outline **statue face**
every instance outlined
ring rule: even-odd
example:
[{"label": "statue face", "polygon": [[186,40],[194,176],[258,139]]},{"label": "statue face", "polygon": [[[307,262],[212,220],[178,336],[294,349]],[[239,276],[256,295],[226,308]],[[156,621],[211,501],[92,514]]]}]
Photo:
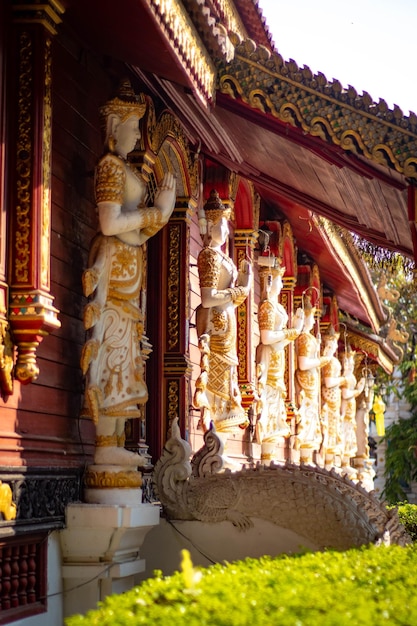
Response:
[{"label": "statue face", "polygon": [[315,322],[314,313],[306,313],[305,316],[304,325],[304,329],[308,331],[310,331],[313,327]]},{"label": "statue face", "polygon": [[282,291],[283,283],[281,275],[277,274],[273,278],[271,286],[271,291],[274,293],[278,294]]},{"label": "statue face", "polygon": [[325,342],[324,348],[323,349],[323,353],[326,355],[334,355],[337,350],[338,344],[338,340],[336,339],[327,339]]},{"label": "statue face", "polygon": [[116,152],[121,156],[125,157],[128,153],[132,151],[141,135],[139,128],[139,117],[134,115],[123,122],[116,123],[113,131],[113,135],[116,142],[115,147]]},{"label": "statue face", "polygon": [[215,223],[211,227],[210,233],[212,242],[216,244],[220,244],[221,245],[226,242],[229,232],[228,220],[224,217],[223,217]]}]

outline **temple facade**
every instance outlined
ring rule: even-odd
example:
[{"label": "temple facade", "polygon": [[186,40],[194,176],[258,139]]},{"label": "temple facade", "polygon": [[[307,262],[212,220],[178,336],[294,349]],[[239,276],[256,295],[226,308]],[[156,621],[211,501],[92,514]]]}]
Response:
[{"label": "temple facade", "polygon": [[[224,547],[235,527],[249,527],[273,491],[294,503],[284,520],[271,509],[265,536],[272,537],[276,526],[291,534],[292,545],[317,547],[354,545],[383,538],[390,523],[371,494],[376,467],[368,443],[368,422],[373,403],[373,380],[378,367],[390,374],[400,359],[407,334],[388,315],[389,283],[377,290],[351,233],[414,260],[417,250],[417,118],[327,79],[280,57],[256,0],[125,0],[121,2],[58,0],[20,2],[5,0],[0,7],[0,385],[1,389],[0,470],[0,624],[58,626],[67,614],[86,611],[108,594],[124,591],[175,545],[166,534],[140,551],[147,534],[160,524],[159,502],[194,535],[196,524],[218,524]],[[320,509],[311,523],[297,523],[297,508],[310,488],[310,496],[330,508],[344,492],[342,531],[335,511],[328,538],[320,531]],[[237,472],[236,489],[225,499],[228,516],[215,505],[205,510],[187,494],[191,480],[209,505],[221,502],[223,485],[213,475]],[[367,531],[347,533],[353,510],[367,503],[378,522],[374,529],[365,513],[357,523]],[[233,498],[239,493],[264,495],[240,507]],[[185,469],[186,483],[171,481],[171,467]],[[248,491],[242,466],[259,472]],[[178,463],[167,457],[167,449],[179,451]],[[283,531],[276,552],[286,549]],[[273,465],[263,479],[258,468]],[[205,479],[213,476],[213,493]]]}]

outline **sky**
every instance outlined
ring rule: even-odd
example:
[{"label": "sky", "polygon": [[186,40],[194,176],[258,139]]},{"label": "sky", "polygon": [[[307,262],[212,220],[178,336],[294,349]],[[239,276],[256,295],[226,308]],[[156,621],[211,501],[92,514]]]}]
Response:
[{"label": "sky", "polygon": [[407,116],[411,110],[417,114],[417,74],[415,70],[417,53],[417,0],[258,0],[277,50],[284,60],[294,59],[301,68],[305,64],[315,73],[322,72],[330,82],[334,77],[345,87],[352,85],[360,96],[365,90],[376,103],[383,98],[391,109],[396,103]]}]

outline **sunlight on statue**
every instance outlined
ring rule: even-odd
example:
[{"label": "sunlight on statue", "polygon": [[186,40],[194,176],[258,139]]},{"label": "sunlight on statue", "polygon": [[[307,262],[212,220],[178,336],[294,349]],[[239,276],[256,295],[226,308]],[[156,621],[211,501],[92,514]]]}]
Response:
[{"label": "sunlight on statue", "polygon": [[84,324],[90,335],[82,350],[81,365],[86,378],[86,412],[96,423],[96,445],[94,462],[99,465],[138,466],[143,464],[144,458],[124,448],[125,438],[124,432],[126,419],[140,417],[140,405],[146,403],[148,396],[144,375],[144,361],[152,349],[144,333],[145,309],[142,294],[144,275],[144,243],[168,222],[175,205],[175,181],[172,173],[166,173],[155,195],[154,206],[146,207],[146,185],[139,172],[128,163],[127,156],[134,148],[140,136],[139,121],[145,113],[146,105],[133,91],[129,81],[123,81],[117,97],[109,101],[100,111],[105,138],[105,153],[97,165],[95,177],[95,191],[99,222],[99,231],[92,243],[88,267],[83,276],[84,295],[91,298],[84,311]]},{"label": "sunlight on statue", "polygon": [[337,357],[339,333],[334,328],[331,324],[323,337],[323,357],[329,357],[329,362],[322,368],[322,417],[324,425],[325,435],[323,446],[325,455],[325,467],[330,469],[331,467],[340,468],[340,455],[342,451],[341,400],[341,387],[344,383],[345,379],[341,374],[341,363]]},{"label": "sunlight on statue", "polygon": [[[304,322],[304,314],[301,308],[295,314],[293,328],[287,328],[288,320],[288,315],[285,309],[279,301],[279,297],[283,286],[282,276],[285,272],[285,267],[280,266],[278,259],[271,257],[259,257],[258,262],[260,266],[259,271],[262,293],[258,311],[258,315],[260,334],[260,342],[256,352],[258,392],[259,401],[257,410],[258,416],[256,424],[256,441],[261,444],[261,460],[275,460],[276,447],[281,437],[288,438],[291,433],[289,424],[287,420],[286,402],[287,391],[285,381],[285,347],[299,336]],[[273,264],[262,265],[262,261],[266,263],[271,260]]]},{"label": "sunlight on statue", "polygon": [[197,331],[201,356],[201,373],[195,384],[194,406],[201,409],[201,420],[204,430],[208,430],[212,421],[218,433],[227,433],[234,432],[236,428],[247,424],[247,417],[241,402],[241,395],[238,384],[237,375],[238,361],[236,343],[237,335],[235,309],[244,302],[250,290],[252,271],[249,261],[242,261],[238,272],[232,259],[222,249],[228,238],[229,232],[228,220],[230,216],[230,209],[223,204],[217,192],[213,190],[204,208],[207,225],[206,242],[198,257],[198,266],[201,294],[201,304],[196,311]]},{"label": "sunlight on statue", "polygon": [[343,375],[345,379],[342,389],[341,412],[342,438],[342,472],[346,474],[353,479],[356,477],[356,472],[350,463],[357,453],[357,437],[356,432],[357,428],[356,419],[357,405],[356,398],[363,392],[365,385],[365,379],[363,376],[358,382],[355,375],[355,359],[356,353],[347,346],[347,350],[344,356],[343,363]]},{"label": "sunlight on statue", "polygon": [[303,296],[303,300],[305,317],[302,331],[295,344],[296,350],[296,367],[295,378],[296,400],[298,411],[297,436],[297,442],[300,449],[300,460],[304,463],[313,463],[313,452],[320,452],[323,444],[324,430],[321,418],[321,410],[320,401],[321,369],[330,362],[331,356],[320,356],[320,339],[313,334],[316,309],[312,304],[309,296]]}]

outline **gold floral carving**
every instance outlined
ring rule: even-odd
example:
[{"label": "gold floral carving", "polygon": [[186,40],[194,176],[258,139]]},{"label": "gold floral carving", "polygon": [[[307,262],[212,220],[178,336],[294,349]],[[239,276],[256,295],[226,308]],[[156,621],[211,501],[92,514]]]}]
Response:
[{"label": "gold floral carving", "polygon": [[52,121],[52,102],[51,98],[52,68],[51,39],[47,38],[45,45],[45,87],[43,103],[44,107],[42,154],[42,164],[43,194],[41,208],[41,286],[47,290],[50,286],[50,226],[51,204],[51,143]]},{"label": "gold floral carving", "polygon": [[167,324],[168,328],[168,350],[172,350],[179,345],[179,325],[180,309],[179,305],[180,285],[179,277],[180,275],[180,226],[177,224],[170,226],[169,235],[169,253],[167,294],[168,302],[168,320]]},{"label": "gold floral carving", "polygon": [[170,38],[171,43],[177,54],[188,69],[189,74],[193,81],[195,87],[204,100],[210,100],[214,98],[216,75],[215,67],[208,53],[204,48],[201,40],[190,18],[182,4],[177,0],[151,0],[150,4]]},{"label": "gold floral carving", "polygon": [[88,469],[84,477],[84,483],[86,487],[104,489],[108,488],[123,489],[131,489],[140,488],[142,485],[142,476],[140,472],[134,471],[129,471],[113,472],[105,471],[101,472]]},{"label": "gold floral carving", "polygon": [[170,380],[168,384],[168,411],[167,409],[168,417],[168,430],[170,430],[173,422],[179,415],[179,382],[176,380]]},{"label": "gold floral carving", "polygon": [[16,170],[16,184],[17,194],[16,211],[15,256],[14,279],[18,284],[29,283],[30,239],[30,215],[31,199],[30,186],[32,175],[32,167],[31,156],[32,152],[31,125],[32,118],[31,113],[32,74],[33,54],[33,43],[29,33],[23,31],[20,35],[19,48],[20,55],[19,62],[18,105],[18,132],[16,150],[17,155]]},{"label": "gold floral carving", "polygon": [[360,97],[352,86],[344,90],[336,79],[329,83],[323,74],[314,75],[308,67],[299,68],[294,61],[285,62],[278,53],[271,53],[262,46],[258,47],[248,39],[237,46],[234,60],[230,63],[218,62],[220,90],[233,98],[240,99],[252,107],[306,132],[332,142],[344,149],[360,154],[377,163],[388,165],[408,177],[417,178],[417,115],[413,113],[406,117],[398,106],[391,111],[383,99],[376,104],[366,92]]},{"label": "gold floral carving", "polygon": [[[167,138],[171,138],[179,154],[177,154],[177,160],[182,161],[188,173],[190,180],[190,195],[197,196],[199,187],[199,179],[198,160],[192,157],[188,140],[185,136],[183,128],[177,119],[171,113],[163,113],[156,123],[152,117],[153,122],[148,124],[147,129],[150,146],[155,154],[159,154]],[[184,190],[188,190],[188,185],[183,181]]]},{"label": "gold floral carving", "polygon": [[4,520],[9,521],[16,519],[17,508],[12,499],[12,491],[10,485],[7,484],[0,481],[0,512],[3,516]]},{"label": "gold floral carving", "polygon": [[118,442],[118,438],[116,434],[112,434],[114,435],[105,436],[105,435],[96,436],[96,446],[99,447],[104,447],[117,446]]},{"label": "gold floral carving", "polygon": [[96,202],[114,201],[122,205],[123,199],[123,193],[126,174],[123,164],[119,157],[112,155],[106,155],[98,165],[96,173]]},{"label": "gold floral carving", "polygon": [[221,258],[226,258],[226,256],[208,247],[207,248],[203,248],[198,257],[198,271],[200,279],[200,288],[217,286],[220,274],[221,266]]},{"label": "gold floral carving", "polygon": [[258,314],[258,321],[260,330],[274,330],[275,324],[275,311],[274,306],[271,302],[265,301],[259,309]]},{"label": "gold floral carving", "polygon": [[[238,352],[238,380],[246,383],[248,379],[247,358],[247,325],[248,321],[247,310],[248,302],[246,298],[245,301],[237,307],[237,330]],[[241,261],[246,259],[246,249],[238,249],[237,256],[237,265],[239,266]]]}]

